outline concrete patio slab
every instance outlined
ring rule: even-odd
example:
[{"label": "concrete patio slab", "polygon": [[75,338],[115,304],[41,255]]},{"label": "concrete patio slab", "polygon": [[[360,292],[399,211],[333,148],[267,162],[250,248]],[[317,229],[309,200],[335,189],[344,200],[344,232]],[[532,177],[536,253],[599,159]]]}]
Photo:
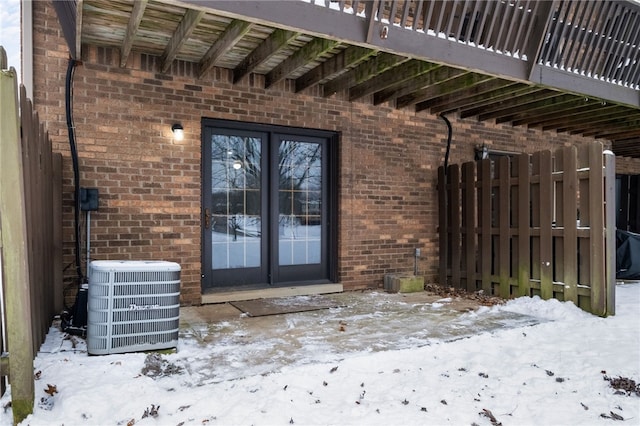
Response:
[{"label": "concrete patio slab", "polygon": [[189,360],[190,367],[201,376],[201,383],[224,381],[256,374],[267,374],[289,365],[336,361],[353,354],[392,350],[400,350],[463,338],[501,328],[527,326],[539,323],[538,319],[500,310],[483,309],[478,314],[479,302],[470,298],[456,297],[442,297],[430,292],[391,294],[375,291],[360,291],[324,295],[292,296],[292,302],[297,298],[321,298],[339,307],[314,311],[258,317],[249,317],[227,303],[181,308],[180,349],[194,345],[201,349],[206,348],[207,357]]}]

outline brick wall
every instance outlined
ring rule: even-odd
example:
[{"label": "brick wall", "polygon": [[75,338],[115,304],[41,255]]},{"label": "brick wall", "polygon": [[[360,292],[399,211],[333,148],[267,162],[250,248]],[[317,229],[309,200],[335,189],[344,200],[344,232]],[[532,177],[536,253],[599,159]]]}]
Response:
[{"label": "brick wall", "polygon": [[616,157],[616,174],[628,174],[632,175],[636,174],[640,174],[640,158],[620,157]]},{"label": "brick wall", "polygon": [[[81,171],[81,185],[100,189],[100,210],[92,214],[92,259],[159,259],[179,262],[183,268],[182,304],[200,304],[201,244],[200,230],[201,164],[200,122],[203,117],[321,129],[342,132],[339,147],[339,279],[346,289],[380,287],[384,273],[413,271],[413,249],[422,248],[419,269],[429,283],[436,280],[438,264],[436,170],[443,163],[447,137],[445,123],[434,115],[373,105],[370,99],[349,103],[344,92],[327,99],[320,96],[317,86],[296,95],[287,80],[265,91],[263,77],[251,74],[234,86],[229,71],[215,68],[201,79],[196,78],[193,63],[175,62],[167,75],[156,72],[156,58],[132,53],[127,69],[120,68],[117,50],[83,46],[82,64],[76,68],[74,90],[74,115]],[[73,263],[72,175],[65,121],[64,86],[68,52],[50,2],[34,2],[35,83],[34,94],[36,107],[50,132],[55,148],[64,154],[64,264]],[[472,160],[475,146],[488,145],[491,149],[532,152],[542,149],[589,142],[590,139],[451,117],[453,132],[450,163]],[[185,139],[179,143],[172,140],[170,126],[177,121],[185,127]]]}]

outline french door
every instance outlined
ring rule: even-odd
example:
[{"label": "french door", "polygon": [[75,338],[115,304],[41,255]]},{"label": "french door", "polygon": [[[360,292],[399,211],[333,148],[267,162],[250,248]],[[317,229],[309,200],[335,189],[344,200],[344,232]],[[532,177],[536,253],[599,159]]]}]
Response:
[{"label": "french door", "polygon": [[334,219],[336,214],[334,145],[337,138],[336,133],[216,120],[203,120],[203,292],[236,288],[255,288],[282,285],[330,282],[334,277],[335,238]]}]

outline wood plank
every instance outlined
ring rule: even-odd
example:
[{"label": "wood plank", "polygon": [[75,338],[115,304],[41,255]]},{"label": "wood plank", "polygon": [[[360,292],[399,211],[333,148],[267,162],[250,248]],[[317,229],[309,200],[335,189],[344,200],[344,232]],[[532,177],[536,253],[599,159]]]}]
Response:
[{"label": "wood plank", "polygon": [[268,73],[265,77],[265,87],[267,88],[281,81],[302,67],[328,52],[336,46],[338,42],[320,38],[315,38],[282,62]]},{"label": "wood plank", "polygon": [[475,162],[467,162],[462,165],[463,197],[463,203],[462,207],[464,236],[462,243],[462,250],[464,258],[464,268],[466,272],[466,291],[473,292],[477,291],[476,280],[476,276],[477,260],[476,258],[477,248],[476,230],[477,214],[475,180]]},{"label": "wood plank", "polygon": [[387,53],[381,53],[366,62],[358,66],[344,74],[328,82],[324,86],[324,96],[327,97],[331,96],[337,92],[343,90],[348,89],[380,74],[394,67],[410,60],[409,58]]},{"label": "wood plank", "polygon": [[500,296],[506,299],[511,297],[510,272],[510,261],[511,257],[510,236],[510,159],[506,155],[498,159],[497,170],[497,176],[499,184],[497,196],[498,218],[499,233],[498,238],[498,246],[496,250],[498,258],[499,292]]},{"label": "wood plank", "polygon": [[[457,70],[451,69],[449,73],[450,78],[444,78],[437,81],[432,85],[408,95],[397,98],[396,104],[398,108],[403,108],[407,106],[413,105],[438,97],[467,88],[484,81],[487,81],[490,77],[472,73],[468,73],[461,70]],[[436,70],[437,75],[440,70]]]},{"label": "wood plank", "polygon": [[[384,102],[408,95],[416,91],[421,90],[436,83],[438,80],[438,74],[434,73],[439,69],[443,69],[439,73],[446,72],[451,73],[451,69],[437,65],[434,69],[427,73],[421,75],[397,87],[392,87],[375,93],[374,98],[374,105],[378,105]],[[457,76],[460,73],[456,73]]]},{"label": "wood plank", "polygon": [[64,308],[63,289],[63,250],[62,243],[63,239],[62,234],[62,196],[63,192],[62,187],[62,154],[55,152],[52,156],[52,190],[51,194],[52,200],[52,244],[52,248],[53,286],[53,310],[58,313],[62,312]]},{"label": "wood plank", "polygon": [[531,204],[530,161],[530,154],[523,153],[517,157],[517,166],[514,170],[517,177],[517,191],[518,197],[517,212],[515,216],[518,228],[518,260],[517,264],[518,292],[518,296],[531,296],[530,279],[530,226]]},{"label": "wood plank", "polygon": [[605,280],[606,316],[615,315],[615,300],[616,272],[616,230],[615,226],[616,214],[616,195],[615,156],[612,152],[607,150],[604,154],[605,194],[605,248],[606,258],[605,265],[606,275]]},{"label": "wood plank", "polygon": [[331,78],[349,68],[365,60],[377,53],[373,50],[357,46],[350,46],[327,60],[311,70],[302,76],[298,77],[295,84],[297,93],[324,80]]},{"label": "wood plank", "polygon": [[83,12],[83,8],[84,0],[76,0],[76,4],[75,6],[76,10],[75,17],[76,21],[75,32],[75,46],[72,47],[75,54],[74,59],[80,60],[82,57],[81,50],[82,38]]},{"label": "wood plank", "polygon": [[439,258],[439,283],[442,287],[448,285],[447,275],[448,257],[449,248],[447,212],[449,207],[448,204],[446,175],[444,167],[440,166],[438,169],[438,204],[439,206],[438,213]]},{"label": "wood plank", "polygon": [[589,162],[590,174],[588,188],[589,193],[590,239],[591,246],[590,269],[591,295],[591,313],[602,316],[606,315],[606,286],[604,234],[604,192],[603,151],[602,144],[598,142],[594,142],[589,145]]},{"label": "wood plank", "polygon": [[367,29],[365,41],[369,43],[373,40],[376,20],[375,18],[378,13],[380,0],[374,0],[367,3],[366,8],[366,12],[365,14],[367,18]]},{"label": "wood plank", "polygon": [[536,154],[539,154],[540,194],[540,204],[537,206],[540,210],[540,265],[541,297],[544,299],[549,299],[554,297],[553,288],[553,248],[552,241],[553,197],[552,170],[552,157],[550,151],[542,151]]},{"label": "wood plank", "polygon": [[7,65],[8,60],[7,59],[7,55],[6,51],[3,46],[0,45],[0,71],[6,69],[8,69],[8,63]]},{"label": "wood plank", "polygon": [[160,68],[163,73],[166,73],[182,47],[189,38],[202,18],[204,17],[205,13],[203,10],[188,9],[183,18],[174,32],[169,42],[160,58],[161,67]]},{"label": "wood plank", "polygon": [[[17,93],[17,77],[14,70],[0,72],[0,92],[7,95],[0,98],[0,171],[0,210],[2,214],[2,221],[5,225],[1,230],[2,268],[6,317],[7,339],[11,360],[9,367],[11,379],[12,397],[12,409],[15,425],[32,413],[34,398],[33,363],[33,346],[32,323],[29,286],[29,256],[27,244],[27,230],[22,156],[20,145],[20,132]],[[13,226],[6,226],[9,222]]]},{"label": "wood plank", "polygon": [[450,224],[449,228],[451,237],[450,243],[451,247],[451,285],[457,288],[461,288],[461,261],[462,257],[461,236],[461,214],[460,216],[461,202],[460,169],[457,163],[449,166],[448,174],[449,184],[449,202]]},{"label": "wood plank", "polygon": [[503,80],[496,79],[492,79],[470,87],[469,90],[442,95],[424,102],[419,106],[423,109],[430,109],[431,113],[435,113],[446,110],[452,110],[464,106],[472,104],[474,100],[483,99],[492,96],[493,93],[502,89],[513,92],[513,90],[522,85],[519,83],[507,82]]},{"label": "wood plank", "polygon": [[133,3],[133,9],[131,13],[121,48],[120,59],[120,67],[125,67],[136,35],[145,10],[149,0],[138,0]]},{"label": "wood plank", "polygon": [[349,93],[349,100],[353,101],[370,94],[384,90],[404,83],[416,77],[424,74],[438,67],[438,65],[427,62],[415,60],[410,60],[401,67],[393,68],[355,86],[350,88]]},{"label": "wood plank", "polygon": [[562,217],[564,256],[563,262],[564,266],[564,274],[563,278],[564,286],[564,301],[571,301],[577,306],[579,302],[578,297],[578,253],[577,220],[576,216],[578,207],[577,197],[578,191],[577,166],[577,148],[574,146],[563,148],[562,163],[563,176],[562,185],[562,189],[564,196],[562,199],[564,217]]},{"label": "wood plank", "polygon": [[197,69],[198,77],[202,78],[204,74],[214,67],[217,61],[227,53],[230,49],[234,47],[237,43],[253,26],[253,24],[249,22],[238,20],[233,20],[213,44],[209,48],[198,64]]},{"label": "wood plank", "polygon": [[505,88],[504,90],[500,90],[495,93],[489,93],[486,98],[472,99],[471,105],[460,108],[460,118],[467,118],[480,114],[487,108],[499,103],[540,91],[542,89],[532,86],[523,86],[519,88]]},{"label": "wood plank", "polygon": [[[530,268],[530,274],[531,280],[536,280],[540,283],[541,275],[541,257],[540,234],[541,230],[540,225],[540,200],[541,196],[540,181],[540,156],[537,151],[531,158],[530,194],[531,198],[531,226],[530,233],[531,237]],[[532,293],[532,295],[539,295],[540,285],[536,287],[537,293]]]},{"label": "wood plank", "polygon": [[258,67],[299,35],[299,33],[280,29],[276,29],[275,31],[247,56],[243,60],[233,71],[233,80],[234,84]]},{"label": "wood plank", "polygon": [[479,242],[480,266],[481,270],[482,288],[486,295],[492,295],[491,271],[492,259],[492,243],[491,220],[491,160],[487,159],[480,161],[478,165],[478,185],[479,189],[478,204],[478,210],[480,230]]}]

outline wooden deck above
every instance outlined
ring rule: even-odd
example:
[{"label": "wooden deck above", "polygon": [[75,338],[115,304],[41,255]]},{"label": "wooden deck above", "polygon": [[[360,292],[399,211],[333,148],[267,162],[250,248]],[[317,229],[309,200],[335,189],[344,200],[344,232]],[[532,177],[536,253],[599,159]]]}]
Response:
[{"label": "wooden deck above", "polygon": [[211,67],[232,69],[235,83],[251,73],[264,75],[266,89],[285,79],[294,80],[297,92],[319,84],[325,97],[344,90],[351,101],[364,100],[439,114],[450,114],[574,134],[610,140],[617,155],[640,157],[640,2],[612,0],[598,2],[517,0],[508,1],[358,0],[221,1],[217,0],[67,0],[54,3],[73,57],[80,58],[83,44],[119,48],[121,67],[126,67],[132,50],[159,57],[159,72],[167,72],[178,59],[196,64],[200,78],[206,78]]}]

